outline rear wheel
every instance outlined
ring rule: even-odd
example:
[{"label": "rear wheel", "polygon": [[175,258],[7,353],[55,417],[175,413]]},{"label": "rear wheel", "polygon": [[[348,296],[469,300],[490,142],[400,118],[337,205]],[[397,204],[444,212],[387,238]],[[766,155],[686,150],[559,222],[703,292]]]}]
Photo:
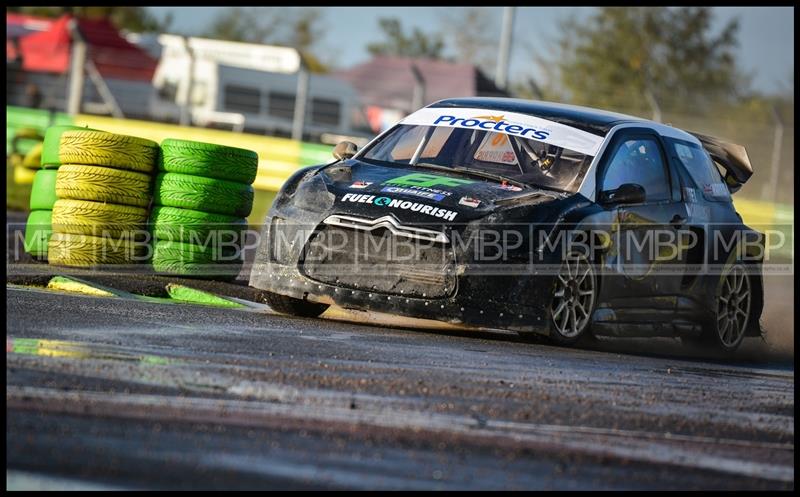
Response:
[{"label": "rear wheel", "polygon": [[746,266],[740,262],[735,262],[722,276],[718,284],[713,315],[704,328],[701,342],[706,345],[725,352],[734,352],[742,342],[751,318],[753,297],[753,290]]},{"label": "rear wheel", "polygon": [[317,317],[326,311],[329,306],[328,304],[322,304],[307,301],[265,291],[264,298],[267,304],[274,310],[280,313],[305,317]]},{"label": "rear wheel", "polygon": [[573,253],[564,258],[555,281],[555,286],[550,311],[550,339],[561,345],[571,345],[576,343],[590,335],[589,331],[592,313],[596,304],[597,284],[597,278],[593,265],[584,255]]}]

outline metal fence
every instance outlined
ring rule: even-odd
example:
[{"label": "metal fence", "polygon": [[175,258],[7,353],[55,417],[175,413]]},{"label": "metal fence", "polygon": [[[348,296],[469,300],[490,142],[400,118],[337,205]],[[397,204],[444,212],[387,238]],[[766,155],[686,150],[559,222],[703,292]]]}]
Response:
[{"label": "metal fence", "polygon": [[[656,118],[665,123],[683,129],[719,137],[745,146],[754,168],[754,174],[736,197],[794,205],[794,122],[793,107],[786,107],[774,112],[755,112],[742,118],[743,113],[692,114],[674,111],[666,106],[654,113],[652,109],[607,109],[648,118]],[[334,108],[323,100],[315,101],[312,94],[304,106],[296,105],[294,92],[286,102],[280,102],[268,92],[260,92],[258,98],[261,112],[267,117],[271,111],[283,113],[287,125],[282,133],[267,129],[256,129],[257,133],[299,136],[298,127],[306,138],[310,126],[316,130],[314,138],[318,139],[327,133],[326,143],[349,137],[337,133],[336,127],[324,125],[334,120],[334,114],[348,111],[353,133],[362,144],[376,129],[370,127],[369,107],[375,102],[358,102],[349,109]],[[115,105],[125,117],[149,120],[161,120],[152,115],[151,98],[156,90],[147,82],[134,82],[106,79],[101,81],[87,73],[83,80],[80,112],[112,116]],[[7,104],[48,109],[63,112],[68,110],[70,74],[27,73],[13,63],[7,63]],[[391,105],[386,115],[393,123],[403,117],[407,110],[431,103],[429,96],[437,93],[430,82],[417,80],[412,88],[402,94],[407,103],[402,111],[391,112]],[[221,100],[237,104],[233,92],[223,90]],[[310,86],[330,78],[309,74]],[[28,92],[33,84],[39,89],[39,98],[32,97]],[[297,112],[303,112],[305,119],[297,119]],[[380,84],[381,78],[375,77],[374,84]]]}]

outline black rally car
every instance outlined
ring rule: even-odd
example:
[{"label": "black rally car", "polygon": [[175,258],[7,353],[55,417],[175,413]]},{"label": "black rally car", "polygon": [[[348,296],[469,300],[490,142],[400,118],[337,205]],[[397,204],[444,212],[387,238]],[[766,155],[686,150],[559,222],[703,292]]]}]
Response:
[{"label": "black rally car", "polygon": [[335,149],[336,162],[300,169],[283,185],[263,225],[249,284],[266,291],[268,301],[276,311],[304,316],[318,316],[331,304],[476,326],[547,334],[557,343],[572,344],[588,334],[624,336],[673,336],[700,341],[732,352],[745,337],[761,334],[763,236],[743,224],[730,199],[753,172],[743,147],[639,118],[581,107],[513,99],[466,98],[442,100],[415,112],[359,150],[344,141]]}]

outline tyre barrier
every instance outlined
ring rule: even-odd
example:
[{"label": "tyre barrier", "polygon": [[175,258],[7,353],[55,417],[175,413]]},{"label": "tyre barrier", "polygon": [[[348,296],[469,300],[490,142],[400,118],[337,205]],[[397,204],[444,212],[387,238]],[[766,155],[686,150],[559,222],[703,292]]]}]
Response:
[{"label": "tyre barrier", "polygon": [[225,248],[221,249],[211,244],[204,246],[172,241],[156,240],[153,247],[152,263],[153,269],[157,272],[184,276],[207,277],[221,279],[235,279],[241,270],[242,266],[241,252],[236,248]]},{"label": "tyre barrier", "polygon": [[146,139],[73,126],[53,126],[46,131],[42,159],[43,167],[56,167],[57,171],[44,170],[39,172],[56,174],[53,189],[55,201],[52,206],[51,225],[53,234],[47,246],[49,263],[70,266],[85,266],[145,262],[145,257],[134,257],[135,253],[130,249],[135,246],[140,251],[148,249],[140,244],[146,233],[148,210],[151,202],[152,174],[155,169],[159,153],[158,143]]},{"label": "tyre barrier", "polygon": [[23,249],[35,259],[42,260],[46,260],[48,256],[48,243],[52,234],[51,218],[52,210],[32,210],[29,215],[26,224]]},{"label": "tyre barrier", "polygon": [[161,158],[159,164],[159,170],[164,172],[198,176],[238,182],[250,185],[255,179],[258,167],[258,156],[256,152],[239,148],[206,143],[174,139],[165,139],[161,145]]},{"label": "tyre barrier", "polygon": [[[254,193],[252,186],[258,167],[258,155],[250,150],[185,140],[166,139],[161,146],[150,140],[74,126],[53,126],[46,131],[40,161],[43,169],[31,199],[30,234],[26,228],[26,246],[55,265],[87,266],[141,262],[140,254],[149,249],[139,236],[145,234],[149,213],[153,238],[151,265],[156,271],[187,276],[202,276],[229,279],[237,276],[242,266],[241,247],[247,227],[246,216],[251,213]],[[36,225],[46,225],[47,229],[33,229]]]},{"label": "tyre barrier", "polygon": [[129,264],[140,263],[147,249],[145,245],[138,243],[126,238],[99,237],[81,234],[59,233],[54,232],[49,240],[48,249],[48,255],[49,263],[55,265],[89,267],[98,265],[115,264]]},{"label": "tyre barrier", "polygon": [[185,276],[200,276],[221,279],[231,279],[237,276],[242,266],[241,247],[245,239],[247,224],[245,217],[251,213],[254,193],[251,185],[257,175],[258,157],[256,152],[238,148],[185,140],[167,139],[162,142],[162,148],[154,190],[154,206],[151,216],[154,243],[152,265],[155,271]]},{"label": "tyre barrier", "polygon": [[151,200],[151,176],[143,173],[98,166],[68,164],[60,167],[55,185],[55,194],[61,199],[88,200],[102,202],[112,202],[129,206],[148,207]]},{"label": "tyre barrier", "polygon": [[152,209],[151,218],[154,239],[187,243],[202,244],[213,242],[224,246],[232,243],[241,244],[248,223],[245,218],[205,212],[201,211],[162,206],[157,206]]},{"label": "tyre barrier", "polygon": [[19,185],[31,185],[35,178],[36,171],[25,167],[20,164],[14,166],[14,182]]},{"label": "tyre barrier", "polygon": [[62,133],[59,142],[59,160],[62,164],[81,164],[103,166],[149,173],[153,171],[159,152],[158,144],[152,141],[136,137],[99,131],[80,130],[80,131],[69,130]]},{"label": "tyre barrier", "polygon": [[93,129],[84,127],[69,125],[59,125],[47,128],[45,132],[41,157],[41,167],[44,169],[58,168],[61,164],[59,153],[60,140],[63,133],[67,131],[100,131]]},{"label": "tyre barrier", "polygon": [[161,173],[156,177],[154,199],[156,205],[203,211],[240,217],[245,217],[251,213],[254,191],[251,185],[230,181],[176,173]]},{"label": "tyre barrier", "polygon": [[29,203],[30,211],[41,210],[52,210],[53,206],[57,199],[56,192],[57,170],[39,170],[34,174]]},{"label": "tyre barrier", "polygon": [[27,168],[37,170],[39,169],[41,164],[42,148],[43,147],[42,142],[39,142],[34,145],[25,155],[22,162],[22,165]]},{"label": "tyre barrier", "polygon": [[132,236],[145,231],[148,213],[145,208],[116,204],[68,199],[58,199],[55,204],[52,213],[52,225],[54,233],[113,237]]}]

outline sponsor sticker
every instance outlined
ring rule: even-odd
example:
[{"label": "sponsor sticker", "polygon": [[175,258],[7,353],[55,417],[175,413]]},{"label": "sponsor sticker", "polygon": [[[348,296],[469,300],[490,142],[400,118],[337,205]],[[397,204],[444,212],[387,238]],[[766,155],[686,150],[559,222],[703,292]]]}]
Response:
[{"label": "sponsor sticker", "polygon": [[462,197],[459,201],[459,205],[463,205],[468,206],[473,208],[477,208],[480,204],[482,202],[478,199],[477,199],[470,197]]},{"label": "sponsor sticker", "polygon": [[595,156],[604,141],[603,137],[563,124],[529,115],[520,113],[496,111],[476,108],[444,108],[426,107],[415,112],[403,119],[399,124],[449,127],[482,130],[535,140],[551,144],[587,155]]},{"label": "sponsor sticker", "polygon": [[381,192],[416,196],[435,201],[441,201],[445,196],[444,194],[420,188],[419,189],[400,187],[392,186],[388,186],[381,189]]},{"label": "sponsor sticker", "polygon": [[358,181],[350,185],[350,188],[358,189],[362,189],[366,188],[372,184],[371,182]]},{"label": "sponsor sticker", "polygon": [[711,183],[711,189],[712,195],[718,197],[725,197],[729,195],[729,191],[725,185],[721,183]]},{"label": "sponsor sticker", "polygon": [[348,202],[372,204],[380,207],[384,207],[392,209],[408,210],[426,215],[451,221],[456,218],[457,212],[420,203],[383,196],[365,194],[347,193],[341,197],[341,202]]},{"label": "sponsor sticker", "polygon": [[503,181],[499,186],[499,188],[508,191],[517,192],[522,191],[522,188],[518,186],[510,184],[506,181]]},{"label": "sponsor sticker", "polygon": [[383,184],[412,187],[421,187],[428,188],[440,186],[458,187],[459,186],[474,183],[476,182],[472,180],[462,179],[423,173],[414,173],[402,176],[383,182]]}]

